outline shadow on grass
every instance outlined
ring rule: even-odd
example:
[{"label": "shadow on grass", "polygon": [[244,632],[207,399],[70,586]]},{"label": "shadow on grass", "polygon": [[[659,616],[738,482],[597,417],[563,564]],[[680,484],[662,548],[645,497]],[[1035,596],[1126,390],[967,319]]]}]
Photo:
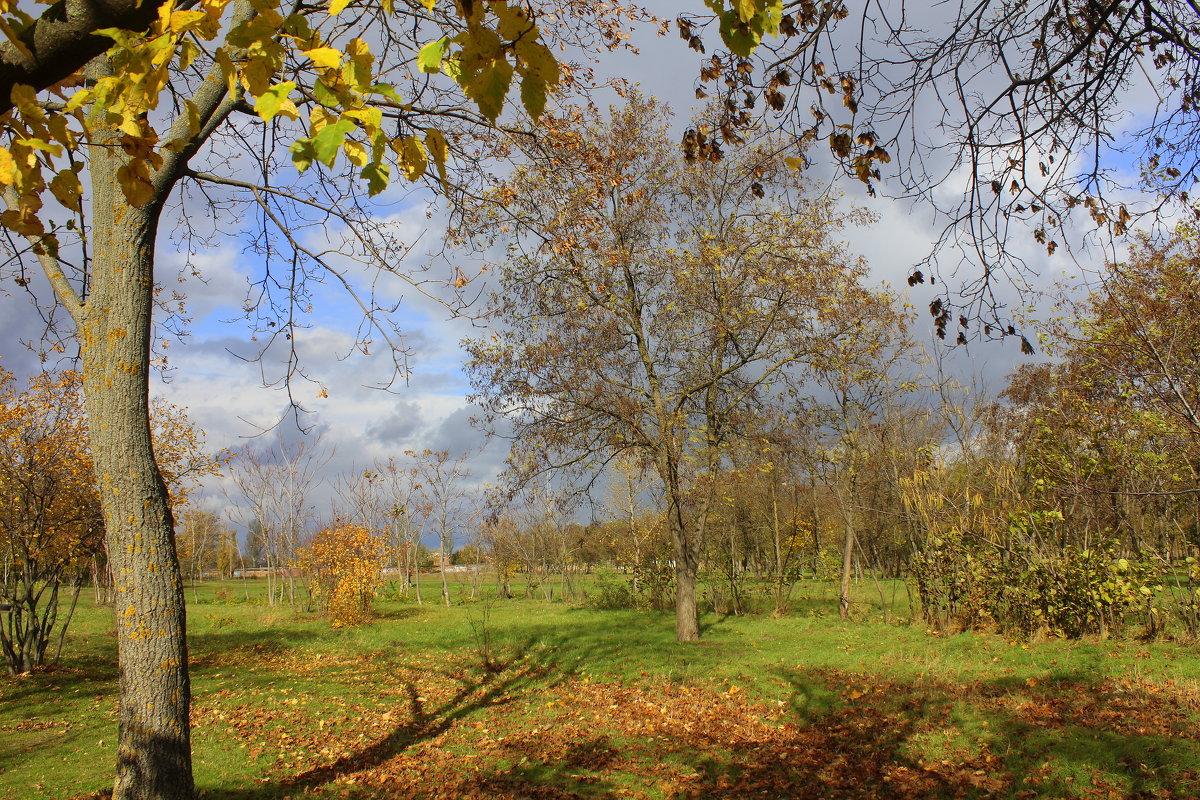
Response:
[{"label": "shadow on grass", "polygon": [[62,664],[40,668],[30,674],[11,679],[6,673],[0,679],[4,684],[0,689],[0,704],[18,710],[24,707],[35,707],[42,703],[58,703],[60,697],[78,693],[86,696],[111,693],[115,688],[119,676],[115,660],[105,660],[85,663],[77,659],[72,659]]},{"label": "shadow on grass", "polygon": [[232,653],[245,652],[274,653],[284,652],[326,637],[324,633],[313,629],[290,627],[278,627],[266,632],[259,630],[249,630],[238,627],[230,626],[222,629],[193,633],[188,636],[189,652],[192,664],[201,663],[215,659],[226,658]]},{"label": "shadow on grass", "polygon": [[[418,744],[436,738],[481,709],[513,703],[518,696],[535,694],[551,690],[573,676],[591,658],[601,656],[586,649],[573,649],[563,654],[540,637],[530,637],[515,647],[506,648],[502,655],[488,663],[489,669],[440,671],[441,677],[455,681],[460,685],[451,698],[438,704],[430,704],[412,682],[404,684],[409,719],[369,745],[326,764],[255,787],[243,789],[211,789],[199,793],[206,800],[243,800],[292,796],[337,783],[348,776],[373,770]],[[550,786],[559,774],[574,768],[569,762],[546,768],[537,780],[539,785]],[[498,788],[514,776],[495,775],[497,796],[505,796]],[[581,763],[590,756],[582,750],[574,761]],[[526,793],[508,796],[532,797]],[[538,797],[558,797],[539,793]]]},{"label": "shadow on grass", "polygon": [[[1071,798],[1194,798],[1200,795],[1200,743],[1192,715],[1145,688],[1064,671],[1036,684],[1005,678],[958,685],[925,678],[896,683],[876,676],[826,670],[785,675],[793,696],[783,725],[767,721],[761,706],[737,703],[714,691],[711,704],[694,703],[694,696],[651,687],[639,690],[648,710],[672,700],[682,704],[654,736],[620,729],[620,718],[637,720],[642,711],[612,705],[612,722],[599,718],[572,729],[570,725],[514,742],[512,752],[523,757],[512,765],[494,763],[473,774],[445,774],[446,786],[460,797],[567,799],[613,797],[620,786],[632,787],[633,796],[754,800],[785,798]],[[458,724],[475,711],[502,699],[517,704],[561,696],[579,684],[562,685],[596,659],[614,656],[613,649],[542,635],[494,677],[483,676],[438,709],[425,708],[411,695],[413,720],[376,744],[335,763],[254,791],[209,795],[216,800],[236,800],[343,787],[338,779],[383,766],[391,757]],[[408,789],[382,796],[417,797],[425,794]]]},{"label": "shadow on grass", "polygon": [[694,764],[701,777],[682,796],[728,800],[735,798],[980,798],[1003,797],[1036,798],[1200,798],[1200,736],[1191,714],[1142,686],[1096,681],[1087,675],[1067,672],[1055,674],[1040,685],[1008,677],[959,686],[931,681],[895,683],[869,676],[822,671],[786,676],[792,687],[791,711],[805,721],[777,737],[726,748],[723,754],[700,759]]}]

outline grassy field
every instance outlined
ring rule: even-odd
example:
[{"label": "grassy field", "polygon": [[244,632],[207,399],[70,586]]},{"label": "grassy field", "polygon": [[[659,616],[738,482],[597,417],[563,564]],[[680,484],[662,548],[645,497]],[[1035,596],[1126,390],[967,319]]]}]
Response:
[{"label": "grassy field", "polygon": [[[188,592],[194,702],[195,772],[202,797],[223,800],[294,797],[405,798],[929,798],[1200,797],[1200,657],[1193,643],[1120,641],[1026,643],[979,633],[940,637],[906,622],[902,588],[889,625],[881,618],[875,586],[863,584],[858,621],[838,620],[831,586],[803,584],[792,616],[705,617],[700,645],[676,646],[671,616],[525,599],[438,605],[436,578],[427,577],[425,605],[386,599],[372,624],[337,631],[319,618],[260,605],[260,585],[206,583]],[[82,606],[57,669],[0,682],[0,798],[95,797],[109,785],[115,743],[116,669],[111,609]]]}]

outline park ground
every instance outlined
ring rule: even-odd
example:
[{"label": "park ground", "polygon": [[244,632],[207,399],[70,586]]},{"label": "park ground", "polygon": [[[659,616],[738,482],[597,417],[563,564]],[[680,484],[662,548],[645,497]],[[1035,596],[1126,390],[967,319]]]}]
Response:
[{"label": "park ground", "polygon": [[[195,771],[200,797],[212,800],[267,798],[763,798],[1200,798],[1200,646],[1189,642],[1017,640],[994,634],[937,635],[893,610],[887,623],[864,591],[855,621],[838,619],[831,585],[802,583],[791,616],[703,617],[703,642],[688,647],[674,644],[671,615],[532,599],[470,601],[460,583],[453,608],[441,606],[430,577],[424,606],[397,598],[381,600],[374,620],[357,628],[335,629],[319,617],[261,604],[262,587],[244,582],[206,583],[188,591]],[[0,682],[0,798],[101,798],[109,784],[115,748],[117,687],[112,612],[83,598],[58,668]]]}]

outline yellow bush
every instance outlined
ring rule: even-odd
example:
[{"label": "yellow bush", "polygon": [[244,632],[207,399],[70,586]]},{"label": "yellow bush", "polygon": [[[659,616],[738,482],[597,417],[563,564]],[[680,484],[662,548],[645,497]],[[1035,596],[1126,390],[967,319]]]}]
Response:
[{"label": "yellow bush", "polygon": [[361,525],[349,524],[336,524],[317,533],[310,544],[298,553],[297,566],[308,579],[311,593],[318,604],[329,616],[334,626],[354,625],[360,622],[368,615],[373,600],[383,583],[382,571],[385,555],[385,543]]}]

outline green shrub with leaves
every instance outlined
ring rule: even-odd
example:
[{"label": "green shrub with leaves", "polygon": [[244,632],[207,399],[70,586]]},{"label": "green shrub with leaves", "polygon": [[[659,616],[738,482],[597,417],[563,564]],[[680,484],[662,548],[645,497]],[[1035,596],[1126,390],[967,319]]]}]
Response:
[{"label": "green shrub with leaves", "polygon": [[1095,548],[1081,548],[1074,545],[1009,553],[985,541],[969,542],[960,535],[934,539],[913,559],[911,579],[925,621],[940,628],[985,628],[993,625],[1006,632],[1027,635],[1043,632],[1067,638],[1095,635],[1122,634],[1130,619],[1142,621],[1152,635],[1160,630],[1165,615],[1155,600],[1163,590],[1158,570],[1148,561],[1121,556],[1115,540]]},{"label": "green shrub with leaves", "polygon": [[930,539],[924,548],[915,554],[910,565],[909,580],[920,606],[924,622],[940,629],[987,627],[994,618],[992,598],[997,594],[996,579],[1005,569],[995,548],[971,546],[960,531],[952,530],[943,536]]}]

